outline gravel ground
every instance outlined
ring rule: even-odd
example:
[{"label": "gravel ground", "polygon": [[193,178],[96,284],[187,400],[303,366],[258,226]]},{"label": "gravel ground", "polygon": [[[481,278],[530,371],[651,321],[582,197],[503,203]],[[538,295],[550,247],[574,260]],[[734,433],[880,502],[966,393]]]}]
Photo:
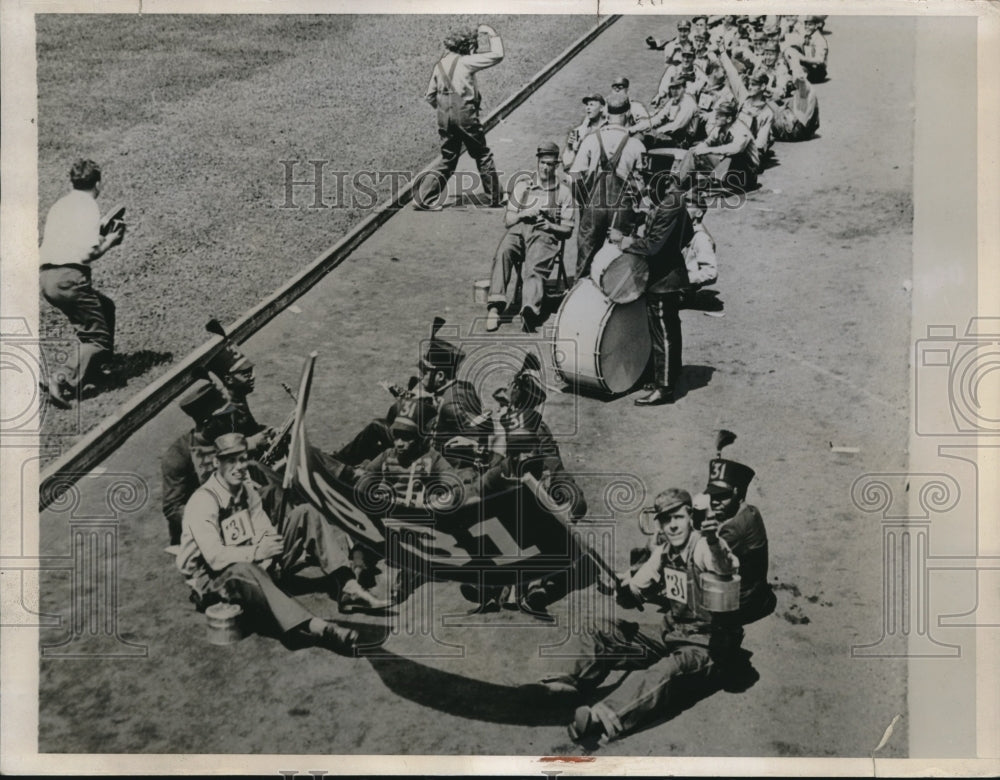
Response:
[{"label": "gravel ground", "polygon": [[[746,642],[761,680],[743,694],[715,694],[661,725],[601,748],[600,755],[674,756],[868,756],[895,714],[906,712],[906,665],[889,659],[852,660],[850,646],[877,641],[882,627],[880,524],[851,503],[851,484],[859,474],[906,468],[908,370],[912,216],[913,20],[902,18],[842,18],[831,24],[831,81],[818,87],[824,124],[814,141],[777,146],[778,162],[741,209],[709,214],[706,221],[720,247],[720,292],[727,309],[723,320],[684,312],[685,376],[676,406],[636,410],[629,396],[610,400],[552,393],[544,411],[597,516],[615,475],[632,475],[651,496],[667,485],[702,486],[716,428],[734,429],[741,437],[727,453],[757,469],[749,500],[762,510],[771,540],[771,576],[779,595],[777,614],[748,628]],[[120,637],[148,646],[146,658],[42,659],[38,747],[43,751],[581,755],[564,732],[569,713],[518,699],[513,687],[547,671],[575,641],[568,599],[552,608],[560,622],[551,627],[508,612],[457,627],[437,619],[468,608],[451,584],[424,588],[434,620],[404,614],[379,655],[352,662],[315,649],[293,651],[257,635],[226,649],[206,645],[203,619],[190,608],[185,586],[161,549],[165,543],[156,455],[188,422],[171,406],[104,463],[106,471],[80,482],[79,505],[54,507],[43,514],[41,548],[48,555],[68,553],[67,518],[100,511],[114,476],[131,474],[147,487],[117,526]],[[547,344],[543,335],[524,338],[509,326],[492,336],[483,335],[483,307],[472,304],[471,282],[485,276],[502,229],[497,212],[456,206],[434,215],[403,211],[337,270],[245,345],[259,367],[254,407],[264,421],[282,420],[289,407],[277,380],[294,381],[306,353],[320,350],[308,425],[313,443],[332,448],[387,406],[377,380],[405,380],[433,314],[444,314],[471,356],[478,350],[505,353]],[[614,25],[490,136],[502,169],[528,166],[538,138],[559,138],[580,114],[579,95],[625,71],[638,97],[649,97],[659,75],[659,58],[642,47],[649,20],[626,18]],[[65,615],[72,592],[69,576],[44,575],[42,611]],[[625,565],[630,547],[642,541],[631,512],[620,512],[616,527],[615,565]],[[880,755],[904,757],[908,750],[904,720]],[[506,377],[503,368],[477,374],[485,396]],[[308,604],[323,614],[337,614],[331,602],[314,594]],[[42,631],[46,645],[68,638],[64,628]],[[829,442],[858,447],[856,455],[832,454]],[[884,90],[865,89],[875,68]],[[886,40],[897,41],[896,57],[884,58]]]},{"label": "gravel ground", "polygon": [[[456,25],[492,23],[504,37],[506,61],[480,75],[484,116],[595,23],[592,17],[266,16],[58,15],[37,16],[39,135],[39,232],[47,209],[68,187],[67,171],[80,155],[99,161],[104,171],[103,205],[128,204],[126,241],[95,264],[94,284],[118,303],[116,387],[98,395],[86,391],[80,407],[68,412],[47,408],[43,424],[43,461],[52,458],[208,337],[202,326],[212,315],[228,323],[272,292],[369,213],[367,207],[312,208],[312,189],[295,188],[292,208],[286,208],[286,159],[297,180],[309,177],[308,160],[327,160],[326,171],[417,171],[438,151],[435,115],[422,99],[444,32]],[[64,317],[42,300],[40,310],[42,336],[57,343],[73,337]],[[335,178],[330,178],[324,203],[337,201]],[[378,203],[387,200],[388,182],[377,188]],[[347,186],[340,204],[351,206],[353,191]]]}]

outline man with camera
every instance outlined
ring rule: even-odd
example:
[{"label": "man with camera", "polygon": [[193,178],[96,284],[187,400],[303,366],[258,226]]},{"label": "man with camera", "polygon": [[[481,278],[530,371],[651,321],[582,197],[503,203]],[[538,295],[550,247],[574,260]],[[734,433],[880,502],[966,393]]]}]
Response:
[{"label": "man with camera", "polygon": [[703,574],[725,579],[736,573],[741,563],[718,533],[718,521],[706,517],[700,531],[694,528],[691,495],[685,490],[672,488],[658,494],[655,505],[659,536],[648,559],[633,575],[619,583],[618,603],[625,608],[638,607],[648,599],[663,604],[666,610],[662,632],[643,630],[638,623],[617,618],[594,632],[584,632],[584,651],[569,673],[544,678],[535,688],[548,695],[592,694],[614,669],[632,671],[608,698],[589,706],[578,707],[568,730],[572,740],[593,748],[599,740],[619,738],[662,716],[673,702],[678,682],[685,678],[714,691],[727,669],[741,659],[738,634],[719,624],[703,605]]},{"label": "man with camera", "polygon": [[119,216],[104,224],[96,201],[101,191],[101,168],[94,161],[81,159],[75,162],[70,171],[72,190],[54,203],[47,214],[40,249],[40,286],[43,297],[66,316],[75,330],[79,343],[78,352],[71,351],[63,370],[51,372],[45,387],[51,402],[59,408],[69,408],[71,400],[93,374],[92,369],[110,360],[114,348],[115,304],[109,297],[93,288],[91,264],[124,239],[125,227]]},{"label": "man with camera", "polygon": [[[482,24],[476,29],[455,30],[444,39],[446,53],[435,66],[425,97],[432,107],[436,108],[441,148],[441,156],[433,171],[421,179],[414,201],[417,210],[440,210],[438,199],[456,168],[463,146],[477,163],[484,191],[492,207],[501,205],[502,195],[493,155],[486,142],[485,133],[479,119],[481,99],[475,75],[478,71],[497,65],[505,55],[500,35],[489,25]],[[477,51],[480,33],[489,37],[489,47],[484,51]]]},{"label": "man with camera", "polygon": [[280,584],[283,578],[304,565],[316,564],[339,583],[342,595],[358,585],[347,562],[347,538],[306,505],[297,506],[284,520],[282,533],[277,530],[264,510],[259,495],[247,480],[248,456],[245,436],[231,432],[214,440],[215,468],[206,483],[195,491],[185,506],[180,551],[175,562],[192,590],[192,599],[200,611],[221,600],[240,604],[257,630],[281,636],[294,635],[346,655],[352,655],[358,639],[358,633],[313,615],[303,605],[285,593]]},{"label": "man with camera", "polygon": [[576,217],[574,202],[570,189],[558,179],[556,173],[559,162],[559,148],[554,142],[542,142],[536,149],[537,171],[530,179],[517,181],[512,189],[504,217],[506,232],[494,256],[487,307],[486,331],[495,331],[499,328],[501,314],[516,303],[520,286],[520,312],[525,332],[534,332],[540,323],[544,293],[544,283],[551,273],[564,241],[572,235]]}]

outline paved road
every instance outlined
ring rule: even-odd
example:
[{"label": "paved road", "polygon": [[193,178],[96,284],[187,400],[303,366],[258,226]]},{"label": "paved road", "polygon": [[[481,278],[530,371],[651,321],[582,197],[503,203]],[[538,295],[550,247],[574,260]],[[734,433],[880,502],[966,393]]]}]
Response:
[{"label": "paved road", "polygon": [[[635,475],[651,496],[669,484],[700,488],[718,426],[735,430],[740,438],[728,453],[759,471],[750,499],[763,511],[771,537],[772,577],[780,586],[778,615],[749,628],[746,641],[762,679],[745,694],[717,693],[663,725],[602,749],[608,755],[867,755],[894,714],[905,711],[905,667],[890,662],[850,660],[850,645],[878,640],[881,623],[881,539],[877,523],[852,505],[849,486],[860,473],[905,468],[909,299],[902,287],[909,274],[913,23],[905,18],[843,18],[831,23],[831,81],[818,87],[823,120],[819,137],[807,143],[778,145],[778,162],[741,209],[709,214],[706,223],[720,245],[722,320],[685,312],[685,382],[674,407],[638,410],[628,396],[610,401],[552,393],[546,412],[595,507],[613,473]],[[135,473],[150,485],[149,504],[126,516],[119,529],[119,624],[123,634],[150,647],[147,660],[46,661],[42,663],[40,749],[146,752],[573,753],[558,715],[546,716],[511,702],[510,686],[532,679],[552,661],[550,648],[565,639],[566,604],[555,609],[564,622],[551,629],[507,613],[478,626],[442,626],[441,614],[463,608],[452,585],[431,588],[436,620],[422,633],[390,636],[384,658],[351,662],[314,650],[291,652],[258,636],[226,650],[204,645],[202,619],[189,608],[183,583],[164,554],[157,455],[187,422],[177,409],[163,413],[106,462],[107,473],[81,482],[81,512],[101,501],[111,472]],[[257,416],[277,423],[288,410],[278,379],[294,382],[303,358],[312,348],[321,352],[309,415],[313,443],[333,447],[388,404],[376,381],[408,377],[434,314],[442,314],[464,344],[487,392],[506,381],[514,358],[481,364],[484,352],[510,354],[544,341],[507,328],[487,337],[472,297],[472,282],[485,277],[502,229],[498,212],[458,206],[433,215],[404,210],[351,259],[245,345],[258,367]],[[644,17],[619,21],[490,136],[503,172],[531,167],[539,139],[560,140],[581,114],[580,95],[608,88],[613,75],[629,75],[635,98],[648,99],[659,77],[660,57],[641,45],[651,23]],[[42,550],[65,553],[67,512],[47,511],[42,518]],[[42,605],[50,612],[65,611],[69,578],[52,575]],[[640,539],[632,515],[618,517],[618,564]],[[856,456],[830,454],[830,441],[860,448]],[[887,752],[903,756],[906,741],[899,731]],[[896,40],[894,57],[884,57],[884,41]],[[877,95],[869,88],[874,71],[882,87]],[[232,729],[203,728],[231,719]],[[117,713],[109,724],[96,716]]]}]

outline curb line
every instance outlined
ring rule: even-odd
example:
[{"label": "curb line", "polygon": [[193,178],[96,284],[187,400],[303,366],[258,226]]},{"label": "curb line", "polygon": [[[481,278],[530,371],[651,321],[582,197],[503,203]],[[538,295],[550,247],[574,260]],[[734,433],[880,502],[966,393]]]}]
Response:
[{"label": "curb line", "polygon": [[[98,426],[42,471],[39,486],[39,512],[43,511],[66,490],[122,445],[130,436],[161,411],[189,385],[191,369],[208,361],[221,349],[222,339],[217,336],[191,352],[175,367],[146,387],[110,415]],[[427,165],[402,189],[394,200],[382,206],[349,231],[346,235],[278,289],[226,328],[231,339],[238,343],[245,341],[338,266],[411,200],[413,184],[432,166]],[[610,14],[536,73],[525,85],[495,108],[483,122],[484,132],[491,131],[606,29],[622,16]]]}]

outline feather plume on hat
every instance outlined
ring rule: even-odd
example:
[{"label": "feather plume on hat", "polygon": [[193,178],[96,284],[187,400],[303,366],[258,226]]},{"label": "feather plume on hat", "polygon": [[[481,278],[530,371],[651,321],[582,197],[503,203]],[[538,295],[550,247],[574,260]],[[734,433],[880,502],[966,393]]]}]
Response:
[{"label": "feather plume on hat", "polygon": [[716,441],[717,457],[721,458],[721,453],[723,449],[736,441],[737,437],[735,433],[725,429],[722,429],[717,432]]}]

